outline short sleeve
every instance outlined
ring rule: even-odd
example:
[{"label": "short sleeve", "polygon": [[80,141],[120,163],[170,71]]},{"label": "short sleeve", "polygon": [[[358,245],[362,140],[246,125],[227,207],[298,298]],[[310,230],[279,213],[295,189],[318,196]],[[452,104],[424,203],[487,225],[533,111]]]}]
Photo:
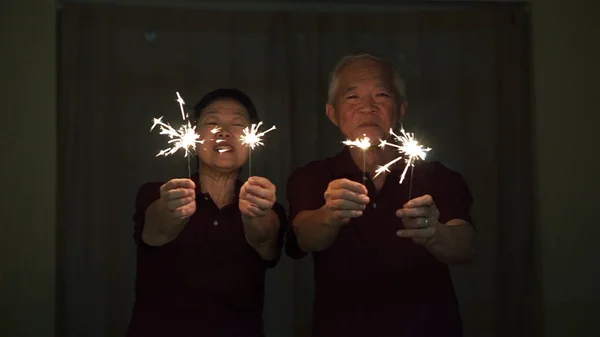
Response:
[{"label": "short sleeve", "polygon": [[135,210],[133,218],[134,222],[134,232],[133,237],[136,243],[139,244],[143,243],[141,239],[143,228],[145,221],[145,214],[147,209],[152,203],[160,198],[160,186],[163,184],[159,182],[153,182],[151,183],[147,183],[141,186],[137,193],[135,204]]},{"label": "short sleeve", "polygon": [[[281,252],[283,248],[286,233],[287,233],[289,225],[288,226],[288,221],[284,207],[278,203],[275,203],[272,208],[277,215],[279,220],[279,229],[277,237],[277,247],[279,252]],[[280,259],[281,254],[279,254],[277,259],[269,261],[267,261],[267,268],[271,268],[275,267],[278,263]]]},{"label": "short sleeve", "polygon": [[311,163],[304,167],[294,171],[288,180],[287,187],[287,198],[289,203],[290,213],[289,217],[290,223],[287,233],[285,250],[287,255],[296,259],[304,257],[308,254],[301,250],[292,226],[293,220],[298,213],[307,210],[316,210],[323,206],[325,202],[323,195],[331,178],[326,170],[315,163]]},{"label": "short sleeve", "polygon": [[473,225],[471,214],[470,215],[473,198],[467,184],[462,175],[457,172],[451,170],[440,163],[437,163],[434,171],[436,176],[436,182],[434,200],[440,213],[440,222],[445,223],[454,219],[461,219]]}]

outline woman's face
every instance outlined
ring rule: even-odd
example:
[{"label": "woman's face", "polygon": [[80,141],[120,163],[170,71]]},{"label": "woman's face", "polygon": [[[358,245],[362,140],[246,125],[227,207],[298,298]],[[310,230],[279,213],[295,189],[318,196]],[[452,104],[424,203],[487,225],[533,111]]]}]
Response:
[{"label": "woman's face", "polygon": [[232,172],[242,167],[245,163],[248,157],[248,148],[241,143],[240,138],[244,129],[250,125],[248,113],[245,107],[235,100],[231,99],[219,99],[214,101],[202,111],[197,122],[197,132],[205,143],[201,144],[197,144],[196,151],[202,165],[206,165],[224,172]]}]

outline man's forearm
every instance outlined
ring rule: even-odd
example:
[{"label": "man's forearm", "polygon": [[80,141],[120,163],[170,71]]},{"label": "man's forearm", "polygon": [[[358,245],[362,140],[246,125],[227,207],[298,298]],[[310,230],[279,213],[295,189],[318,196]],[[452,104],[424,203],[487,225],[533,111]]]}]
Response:
[{"label": "man's forearm", "polygon": [[280,223],[277,215],[272,209],[266,216],[259,218],[248,219],[243,220],[246,239],[249,245],[254,248],[259,255],[265,260],[274,260],[280,256],[279,245],[277,241],[278,233],[280,229]]},{"label": "man's forearm", "polygon": [[456,219],[444,224],[438,222],[434,236],[422,244],[438,259],[444,263],[449,265],[466,263],[471,261],[474,257],[474,242],[475,232],[470,224],[463,220]]},{"label": "man's forearm", "polygon": [[292,226],[297,238],[300,249],[306,252],[322,251],[329,248],[338,235],[340,227],[327,224],[324,219],[325,219],[322,209],[313,210],[303,211],[297,214],[293,221]]}]

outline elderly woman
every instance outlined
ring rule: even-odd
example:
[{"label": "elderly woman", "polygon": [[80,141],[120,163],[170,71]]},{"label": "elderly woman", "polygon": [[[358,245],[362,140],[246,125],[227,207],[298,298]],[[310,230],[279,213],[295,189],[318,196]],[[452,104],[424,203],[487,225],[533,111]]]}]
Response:
[{"label": "elderly woman", "polygon": [[205,95],[194,108],[198,132],[204,142],[197,147],[199,170],[191,179],[173,179],[165,183],[149,183],[142,186],[137,195],[135,216],[135,238],[138,246],[136,288],[136,300],[127,336],[167,336],[171,337],[192,336],[263,336],[262,319],[265,271],[276,264],[280,255],[286,218],[284,209],[276,203],[275,186],[264,177],[250,177],[243,185],[239,179],[240,169],[248,159],[248,148],[240,143],[241,131],[259,118],[250,97],[235,89],[219,89]]}]

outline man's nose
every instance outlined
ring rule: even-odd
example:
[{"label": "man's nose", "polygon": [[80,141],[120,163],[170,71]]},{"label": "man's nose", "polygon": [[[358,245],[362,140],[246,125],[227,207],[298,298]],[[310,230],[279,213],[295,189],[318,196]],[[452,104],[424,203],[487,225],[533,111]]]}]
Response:
[{"label": "man's nose", "polygon": [[376,106],[374,100],[370,97],[369,97],[365,99],[363,104],[360,110],[363,113],[372,113],[376,112]]}]

